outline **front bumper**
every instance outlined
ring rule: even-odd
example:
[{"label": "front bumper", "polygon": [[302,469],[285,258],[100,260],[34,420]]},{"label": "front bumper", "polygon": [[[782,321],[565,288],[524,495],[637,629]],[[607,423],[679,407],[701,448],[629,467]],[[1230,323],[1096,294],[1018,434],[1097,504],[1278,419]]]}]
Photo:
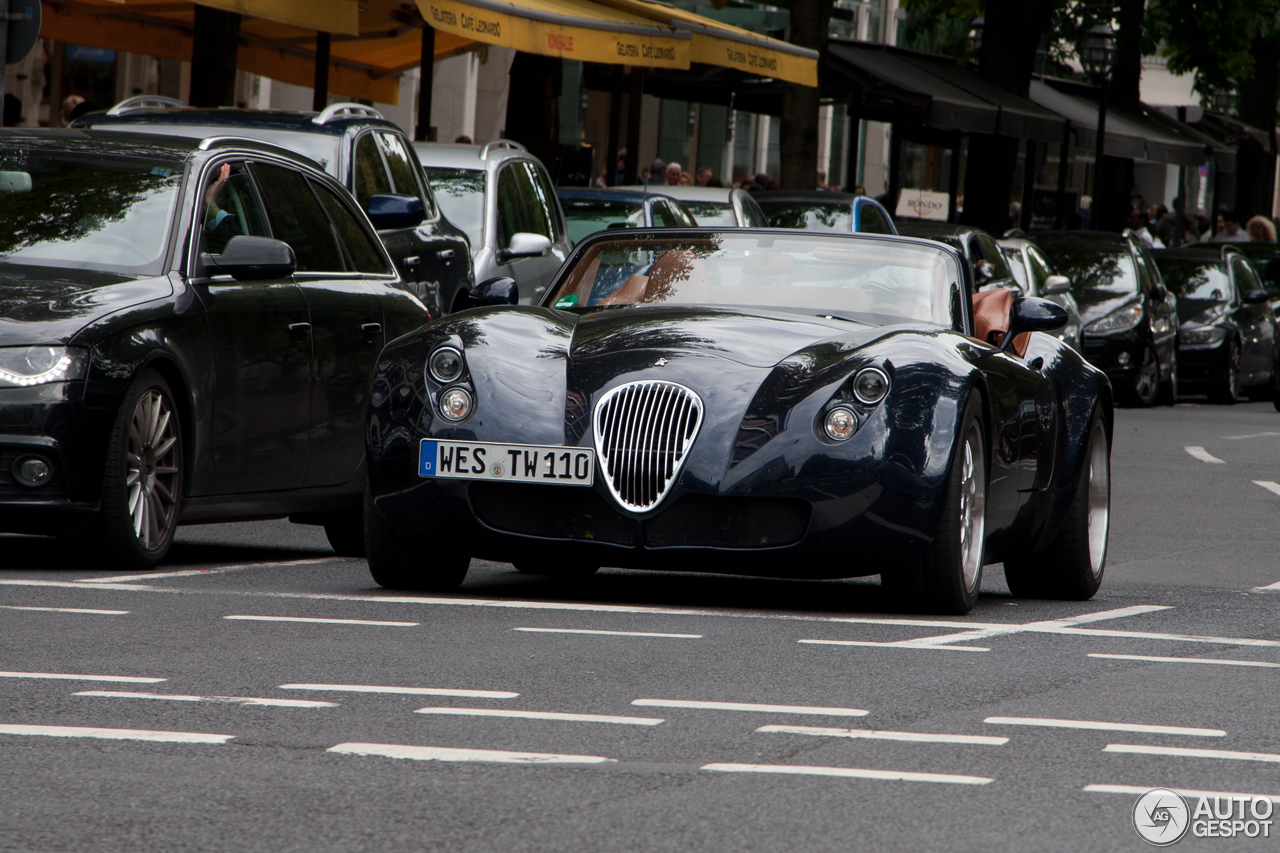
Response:
[{"label": "front bumper", "polygon": [[1225,340],[1216,346],[1200,346],[1194,347],[1182,346],[1178,347],[1179,387],[1205,388],[1223,381],[1221,377],[1228,357],[1228,345]]},{"label": "front bumper", "polygon": [[1123,385],[1127,382],[1131,382],[1136,375],[1142,358],[1143,342],[1135,330],[1107,335],[1099,335],[1085,334],[1083,338],[1084,354],[1089,362],[1106,373],[1114,385]]}]

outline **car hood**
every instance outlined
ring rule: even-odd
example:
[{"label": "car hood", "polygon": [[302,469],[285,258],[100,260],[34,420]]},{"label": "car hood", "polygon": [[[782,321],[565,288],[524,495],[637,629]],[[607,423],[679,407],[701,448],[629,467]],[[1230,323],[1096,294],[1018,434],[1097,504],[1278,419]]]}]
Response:
[{"label": "car hood", "polygon": [[1187,326],[1210,325],[1221,321],[1230,310],[1229,304],[1222,301],[1210,299],[1195,299],[1188,297],[1178,297],[1177,312],[1180,323]]},{"label": "car hood", "polygon": [[18,345],[26,343],[65,343],[96,319],[124,308],[172,294],[172,285],[167,278],[140,278],[107,272],[22,265],[0,264],[0,345]]}]

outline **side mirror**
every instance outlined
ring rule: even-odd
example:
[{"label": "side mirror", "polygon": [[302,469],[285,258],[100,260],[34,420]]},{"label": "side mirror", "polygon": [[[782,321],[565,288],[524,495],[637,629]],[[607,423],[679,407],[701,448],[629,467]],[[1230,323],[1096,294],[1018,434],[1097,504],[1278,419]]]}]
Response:
[{"label": "side mirror", "polygon": [[1010,309],[1009,328],[1001,343],[1000,351],[1008,351],[1012,346],[1017,336],[1026,332],[1037,331],[1048,332],[1062,328],[1068,323],[1068,315],[1065,309],[1045,299],[1034,297],[1022,297],[1014,300]]},{"label": "side mirror", "polygon": [[1269,297],[1265,290],[1253,290],[1244,294],[1242,301],[1245,304],[1255,304],[1266,303],[1269,301]]},{"label": "side mirror", "polygon": [[1051,275],[1045,279],[1043,286],[1041,290],[1042,295],[1056,295],[1068,293],[1070,290],[1070,279],[1065,276],[1059,275]]},{"label": "side mirror", "polygon": [[501,260],[507,260],[517,258],[543,256],[550,250],[552,244],[549,238],[543,235],[526,232],[518,232],[512,235],[508,247],[501,252]]},{"label": "side mirror", "polygon": [[406,228],[414,227],[422,222],[425,216],[422,200],[414,196],[386,194],[376,194],[371,197],[367,209],[367,213],[372,224],[379,230]]},{"label": "side mirror", "polygon": [[1160,284],[1156,284],[1151,288],[1150,295],[1151,299],[1158,302],[1162,302],[1166,299],[1168,292],[1164,285]]},{"label": "side mirror", "polygon": [[238,235],[230,239],[221,254],[203,256],[207,265],[240,281],[247,281],[284,278],[292,275],[296,269],[296,257],[291,247],[283,241],[258,236]]},{"label": "side mirror", "polygon": [[517,283],[509,277],[495,277],[482,282],[467,296],[472,307],[515,305],[519,303],[519,291]]}]

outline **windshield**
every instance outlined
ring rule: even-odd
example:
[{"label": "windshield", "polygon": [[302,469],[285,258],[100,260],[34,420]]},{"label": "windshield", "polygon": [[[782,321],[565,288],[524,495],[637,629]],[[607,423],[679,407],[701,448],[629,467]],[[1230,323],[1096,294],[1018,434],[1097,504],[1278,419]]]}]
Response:
[{"label": "windshield", "polygon": [[446,218],[470,238],[473,254],[483,246],[485,204],[486,174],[484,170],[434,167],[424,167],[432,193]]},{"label": "windshield", "polygon": [[699,226],[738,227],[738,222],[731,204],[727,202],[711,202],[705,201],[699,202],[685,201],[684,206],[694,217]]},{"label": "windshield", "polygon": [[716,306],[747,306],[835,315],[876,325],[910,322],[941,328],[962,328],[957,287],[961,271],[945,250],[866,239],[815,238],[809,235],[792,237],[724,232],[692,238],[621,237],[597,241],[575,258],[554,289],[549,303],[564,310],[673,304]]},{"label": "windshield", "polygon": [[1157,265],[1164,279],[1167,289],[1177,297],[1177,311],[1180,321],[1185,322],[1218,304],[1229,302],[1231,295],[1231,285],[1223,264],[1215,260],[1177,259],[1161,258]]},{"label": "windshield", "polygon": [[643,203],[615,200],[579,199],[560,197],[560,203],[565,217],[570,240],[575,245],[586,237],[596,232],[613,228],[639,228],[645,226]]},{"label": "windshield", "polygon": [[1025,266],[1021,253],[1021,250],[1007,247],[1001,247],[1001,252],[1007,260],[1012,278],[1028,293],[1030,293]]},{"label": "windshield", "polygon": [[1057,271],[1071,280],[1073,293],[1083,318],[1087,322],[1104,315],[1137,296],[1139,284],[1136,270],[1132,257],[1125,247],[1056,240],[1042,242],[1041,249]]},{"label": "windshield", "polygon": [[759,201],[771,227],[845,233],[850,233],[853,229],[852,207],[843,203],[819,203],[768,201]]},{"label": "windshield", "polygon": [[0,149],[0,219],[5,226],[0,232],[0,263],[92,269],[140,275],[160,274],[183,173],[179,162],[92,153],[60,151]]}]

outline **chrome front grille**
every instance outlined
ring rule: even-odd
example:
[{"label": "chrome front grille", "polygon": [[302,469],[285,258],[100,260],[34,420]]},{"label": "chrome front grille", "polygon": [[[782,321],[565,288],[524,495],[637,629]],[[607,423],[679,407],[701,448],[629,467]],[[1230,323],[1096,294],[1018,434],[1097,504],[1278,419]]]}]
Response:
[{"label": "chrome front grille", "polygon": [[594,418],[595,444],[610,492],[621,505],[633,511],[645,511],[654,507],[666,496],[677,476],[698,433],[703,415],[703,402],[692,390],[675,383],[663,381],[640,381],[622,385],[607,392],[596,404]]}]

